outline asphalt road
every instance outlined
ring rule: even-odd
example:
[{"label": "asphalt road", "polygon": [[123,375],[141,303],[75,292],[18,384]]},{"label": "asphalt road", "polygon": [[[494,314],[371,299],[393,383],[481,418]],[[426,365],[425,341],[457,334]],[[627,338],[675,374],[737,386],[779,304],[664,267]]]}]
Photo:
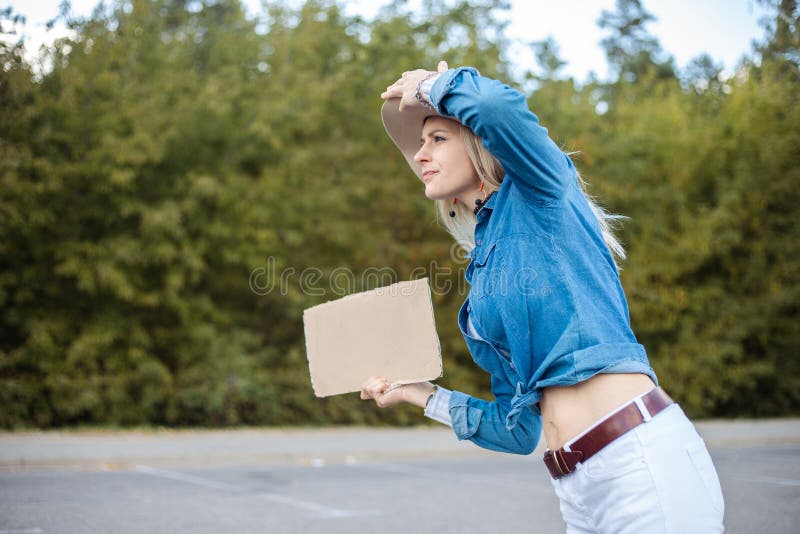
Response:
[{"label": "asphalt road", "polygon": [[[447,429],[374,430],[368,429],[330,429],[211,432],[0,434],[0,534],[79,533],[107,532],[120,533],[326,533],[377,532],[388,534],[523,532],[552,533],[565,531],[539,451],[528,457],[494,454],[455,440]],[[736,533],[800,533],[800,420],[701,424],[697,425],[710,447],[726,496],[726,531]]]}]

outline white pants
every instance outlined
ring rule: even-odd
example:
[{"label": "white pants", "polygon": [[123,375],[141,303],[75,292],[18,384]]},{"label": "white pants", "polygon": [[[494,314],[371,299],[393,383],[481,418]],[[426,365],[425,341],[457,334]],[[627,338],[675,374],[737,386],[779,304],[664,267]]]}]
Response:
[{"label": "white pants", "polygon": [[701,534],[722,532],[724,506],[722,493],[717,474],[704,442],[678,405],[673,404],[651,419],[620,437],[578,467],[576,471],[558,480],[551,480],[560,501],[560,508],[567,527],[567,533],[646,534],[654,533]]}]

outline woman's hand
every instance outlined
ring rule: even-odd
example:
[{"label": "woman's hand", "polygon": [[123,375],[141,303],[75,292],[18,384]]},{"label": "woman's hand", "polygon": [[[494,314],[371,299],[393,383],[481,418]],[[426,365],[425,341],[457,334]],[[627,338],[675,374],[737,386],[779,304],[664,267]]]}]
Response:
[{"label": "woman's hand", "polygon": [[410,403],[425,409],[427,401],[434,389],[433,383],[428,382],[424,382],[401,385],[389,390],[390,384],[385,378],[373,376],[362,384],[361,389],[361,400],[374,399],[379,407],[383,408],[404,402]]},{"label": "woman's hand", "polygon": [[[419,84],[423,79],[436,72],[421,69],[404,72],[400,78],[386,89],[381,95],[381,98],[385,100],[392,98],[401,98],[399,109],[401,112],[406,106],[413,107],[418,107],[422,104],[416,99],[416,91]],[[440,61],[437,68],[437,72],[441,73],[447,70],[448,66],[446,61]]]}]

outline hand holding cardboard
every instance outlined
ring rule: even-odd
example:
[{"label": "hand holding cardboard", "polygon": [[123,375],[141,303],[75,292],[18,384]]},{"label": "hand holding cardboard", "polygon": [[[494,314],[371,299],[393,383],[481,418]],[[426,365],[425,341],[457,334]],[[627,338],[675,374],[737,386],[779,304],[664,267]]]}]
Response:
[{"label": "hand holding cardboard", "polygon": [[427,277],[419,280],[402,282],[373,290],[347,296],[340,299],[315,306],[304,311],[304,325],[311,382],[316,396],[321,397],[359,391],[363,382],[371,376],[384,376],[393,386],[436,379],[442,375],[441,349],[435,325],[430,289]]}]

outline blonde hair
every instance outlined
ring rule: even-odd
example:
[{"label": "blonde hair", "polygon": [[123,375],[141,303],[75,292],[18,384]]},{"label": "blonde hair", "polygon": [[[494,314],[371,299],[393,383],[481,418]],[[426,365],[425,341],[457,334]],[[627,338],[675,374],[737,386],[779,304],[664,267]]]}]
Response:
[{"label": "blonde hair", "polygon": [[[459,132],[465,145],[466,151],[482,183],[487,196],[501,187],[505,173],[499,162],[484,146],[480,138],[466,126],[459,124]],[[435,200],[436,208],[439,219],[460,246],[468,252],[475,248],[474,233],[477,220],[473,209],[459,202],[454,205],[448,200]],[[597,220],[605,243],[615,261],[625,259],[626,254],[623,246],[613,233],[618,223],[627,217],[609,213],[596,203],[595,199],[586,193],[586,183],[576,171],[578,183],[591,210]],[[449,215],[450,211],[455,211],[455,218]]]}]

